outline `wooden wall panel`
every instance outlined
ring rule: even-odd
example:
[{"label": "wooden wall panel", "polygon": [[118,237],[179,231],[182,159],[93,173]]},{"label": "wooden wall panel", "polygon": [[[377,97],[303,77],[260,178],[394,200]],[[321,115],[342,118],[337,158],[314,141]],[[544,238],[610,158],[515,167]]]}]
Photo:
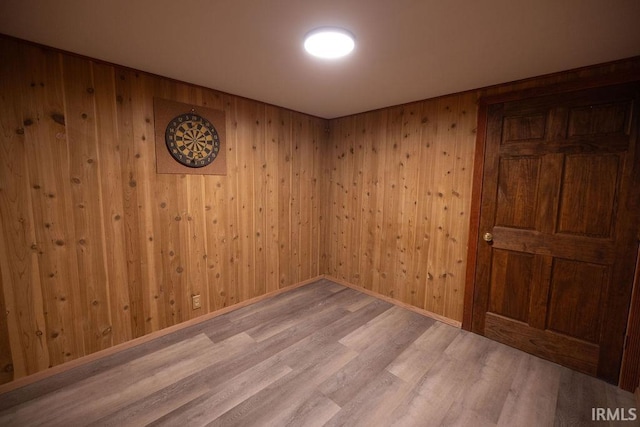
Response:
[{"label": "wooden wall panel", "polygon": [[[23,90],[27,91],[22,104],[25,128],[24,140],[28,164],[31,203],[34,222],[35,239],[32,247],[37,250],[45,327],[42,331],[47,345],[50,365],[59,364],[74,358],[84,351],[83,334],[84,325],[76,320],[80,315],[80,290],[78,282],[77,240],[74,228],[74,215],[65,216],[63,212],[73,210],[73,187],[80,179],[70,180],[70,160],[65,128],[59,121],[64,115],[64,105],[57,100],[62,92],[61,66],[60,59],[49,52],[37,57],[25,57],[28,78],[23,78]],[[51,120],[55,114],[58,122],[47,128],[40,125],[43,121]],[[57,169],[67,172],[65,177],[56,173]]]},{"label": "wooden wall panel", "polygon": [[114,68],[100,64],[95,64],[93,71],[94,86],[103,89],[95,93],[95,108],[98,152],[101,156],[100,180],[102,184],[104,237],[104,243],[107,269],[109,280],[112,284],[109,288],[109,307],[112,320],[111,340],[114,345],[130,340],[132,336],[130,301],[130,296],[128,290],[128,278],[126,248],[126,231],[124,217],[123,185],[120,152],[112,141],[117,138],[118,133],[116,109],[113,102],[116,96]]},{"label": "wooden wall panel", "polygon": [[[0,384],[6,383],[12,381],[14,368],[12,363],[11,346],[9,335],[9,327],[7,321],[7,309],[4,300],[4,294],[0,291]],[[0,289],[2,288],[3,280],[1,268],[3,267],[0,263]]]},{"label": "wooden wall panel", "polygon": [[9,338],[14,376],[21,376],[47,368],[49,364],[49,350],[43,330],[45,325],[38,253],[31,197],[31,191],[45,190],[37,183],[32,184],[28,168],[25,128],[27,124],[34,125],[34,119],[27,116],[29,111],[25,112],[28,96],[44,87],[44,82],[36,80],[27,81],[27,54],[13,43],[3,49],[3,57],[13,58],[11,62],[0,68],[2,82],[16,90],[16,95],[10,97],[3,91],[0,108],[0,119],[2,127],[2,144],[0,148],[0,217],[2,221],[0,229],[0,259]]},{"label": "wooden wall panel", "polygon": [[330,174],[327,205],[333,208],[328,222],[329,240],[323,241],[325,268],[327,274],[457,321],[461,320],[472,169],[475,139],[476,93],[466,93],[385,109],[331,121],[331,152],[325,156],[332,162],[326,168]]},{"label": "wooden wall panel", "polygon": [[[5,315],[0,320],[0,383],[18,378],[319,275],[320,233],[320,149],[327,143],[327,121],[226,94],[50,50],[2,37],[0,41],[2,95],[0,99],[0,269],[2,289],[0,307]],[[228,175],[218,176],[156,174],[153,113],[154,96],[224,110],[227,118]],[[192,311],[191,296],[200,293],[203,307]]]}]

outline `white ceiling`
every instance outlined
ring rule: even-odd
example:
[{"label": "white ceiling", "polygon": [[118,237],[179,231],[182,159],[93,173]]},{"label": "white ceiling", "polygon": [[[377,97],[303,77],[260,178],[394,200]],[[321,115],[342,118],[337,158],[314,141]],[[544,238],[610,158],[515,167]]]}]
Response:
[{"label": "white ceiling", "polygon": [[[388,106],[633,56],[640,55],[640,0],[243,0],[0,0],[0,32],[9,35],[118,64],[281,106],[325,118],[333,118]],[[325,61],[308,56],[302,49],[303,36],[310,30],[325,25],[344,27],[355,34],[357,46],[352,56],[339,60]]]}]

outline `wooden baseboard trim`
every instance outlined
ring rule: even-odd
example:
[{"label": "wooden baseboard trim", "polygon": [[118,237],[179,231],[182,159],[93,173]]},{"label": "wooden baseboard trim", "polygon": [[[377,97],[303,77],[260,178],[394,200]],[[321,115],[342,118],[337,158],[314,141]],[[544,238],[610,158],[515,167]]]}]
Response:
[{"label": "wooden baseboard trim", "polygon": [[146,343],[167,335],[236,310],[256,303],[272,297],[318,281],[324,279],[324,275],[320,275],[315,277],[238,303],[178,324],[148,334],[94,353],[83,356],[63,364],[23,377],[16,379],[11,382],[0,385],[0,395],[52,376],[86,364],[138,345]]},{"label": "wooden baseboard trim", "polygon": [[449,325],[453,326],[457,328],[461,328],[462,324],[461,322],[437,314],[414,306],[381,294],[375,292],[362,287],[354,285],[344,280],[333,277],[329,275],[322,275],[322,277],[326,279],[356,290],[379,299],[409,310]]}]

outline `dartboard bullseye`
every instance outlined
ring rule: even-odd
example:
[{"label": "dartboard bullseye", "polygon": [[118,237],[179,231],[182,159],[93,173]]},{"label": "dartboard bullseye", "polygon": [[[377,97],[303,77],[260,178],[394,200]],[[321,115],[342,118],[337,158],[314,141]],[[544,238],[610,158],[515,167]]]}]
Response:
[{"label": "dartboard bullseye", "polygon": [[194,168],[198,168],[206,166],[213,162],[219,153],[220,147],[220,139],[218,133],[213,125],[209,121],[195,113],[186,113],[178,116],[173,119],[166,128],[165,137],[166,146],[173,158],[183,165]]}]

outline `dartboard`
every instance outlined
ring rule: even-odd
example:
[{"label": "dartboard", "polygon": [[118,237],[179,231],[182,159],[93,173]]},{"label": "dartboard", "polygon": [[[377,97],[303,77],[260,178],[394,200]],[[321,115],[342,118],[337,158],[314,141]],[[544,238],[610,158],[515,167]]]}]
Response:
[{"label": "dartboard", "polygon": [[197,114],[193,113],[186,113],[178,116],[171,120],[166,129],[165,136],[166,145],[172,157],[180,163],[188,167],[197,168],[206,166],[213,162],[220,150],[220,138],[215,128],[209,121]]}]

